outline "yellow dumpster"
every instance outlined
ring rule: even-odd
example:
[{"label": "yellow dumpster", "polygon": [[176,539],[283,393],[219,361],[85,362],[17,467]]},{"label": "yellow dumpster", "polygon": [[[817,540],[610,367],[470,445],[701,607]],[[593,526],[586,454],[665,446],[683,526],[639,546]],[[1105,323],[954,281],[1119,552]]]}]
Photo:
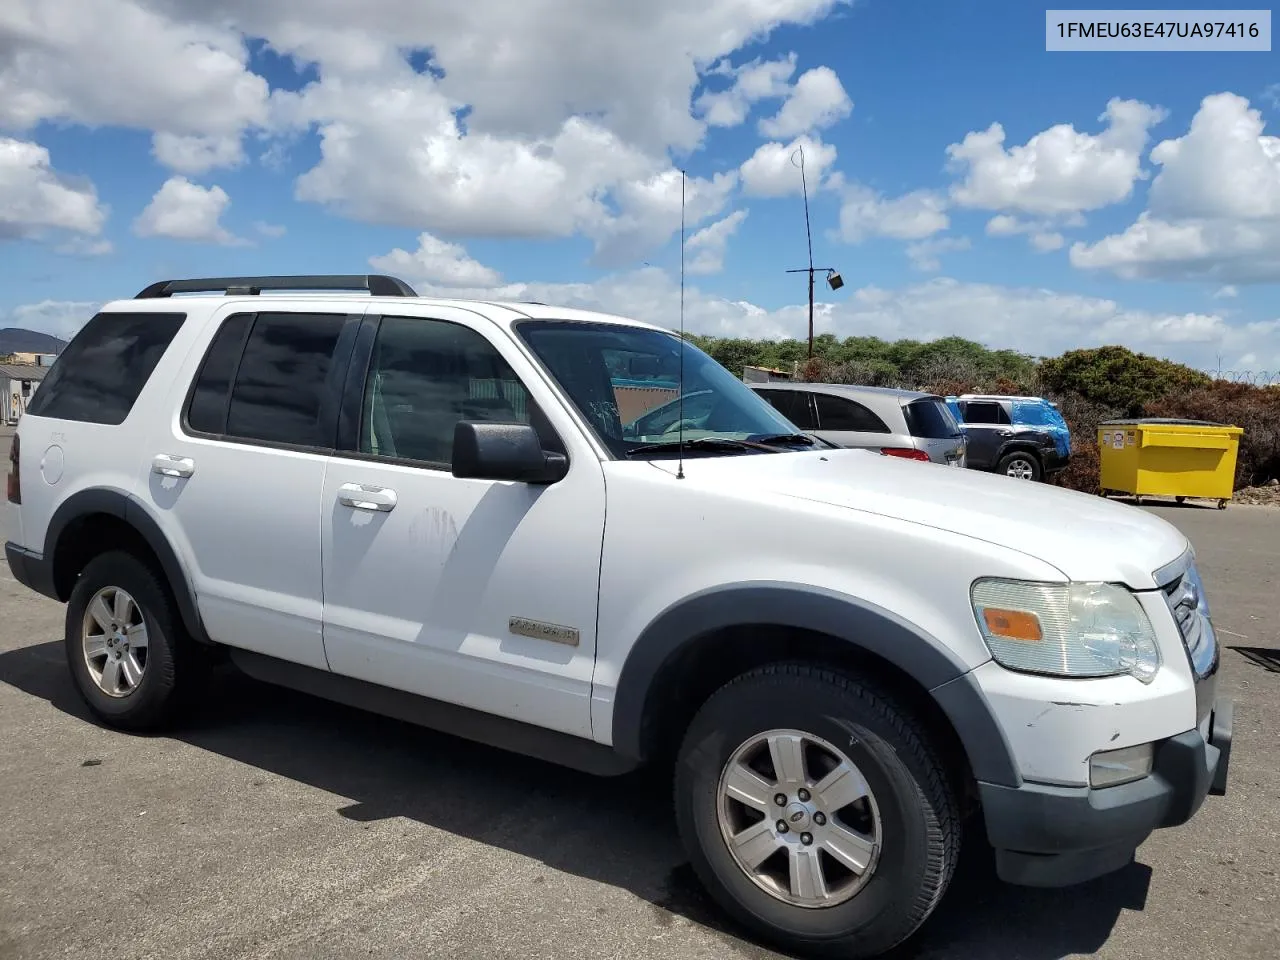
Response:
[{"label": "yellow dumpster", "polygon": [[1243,428],[1204,421],[1156,418],[1106,421],[1098,427],[1101,495],[1116,493],[1134,495],[1140,504],[1143,496],[1173,496],[1180,502],[1189,497],[1217,500],[1219,509],[1224,509],[1232,496],[1239,442]]}]

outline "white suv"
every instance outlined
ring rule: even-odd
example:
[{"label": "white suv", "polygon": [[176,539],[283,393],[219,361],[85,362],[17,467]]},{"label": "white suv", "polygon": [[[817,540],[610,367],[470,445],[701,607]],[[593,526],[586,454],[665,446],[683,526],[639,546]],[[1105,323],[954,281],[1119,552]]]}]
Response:
[{"label": "white suv", "polygon": [[[1124,866],[1153,829],[1185,823],[1227,781],[1232,705],[1215,697],[1218,648],[1188,540],[1172,526],[1137,509],[1062,490],[817,445],[735,376],[669,331],[622,318],[537,304],[428,300],[389,277],[290,277],[171,281],[102,308],[65,349],[20,423],[13,447],[8,499],[20,505],[20,535],[5,548],[15,578],[66,605],[66,656],[78,690],[103,722],[132,730],[158,728],[190,700],[218,651],[253,676],[603,775],[674,758],[675,817],[697,874],[727,911],[759,935],[793,951],[870,958],[908,937],[933,910],[950,879],[969,820],[982,818],[1003,879],[1025,885],[1066,886]],[[696,393],[699,418],[662,417],[661,434],[635,428],[645,410]]]}]

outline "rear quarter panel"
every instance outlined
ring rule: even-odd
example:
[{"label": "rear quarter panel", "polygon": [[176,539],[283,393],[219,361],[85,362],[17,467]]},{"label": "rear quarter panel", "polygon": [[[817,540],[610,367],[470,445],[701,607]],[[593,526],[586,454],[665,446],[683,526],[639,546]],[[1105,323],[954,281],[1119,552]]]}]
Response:
[{"label": "rear quarter panel", "polygon": [[79,422],[24,414],[17,428],[21,453],[22,503],[20,509],[20,542],[26,548],[43,554],[50,522],[61,504],[84,489],[105,489],[132,496],[147,479],[150,467],[145,445],[157,418],[166,415],[160,404],[170,388],[175,371],[198,338],[207,308],[197,303],[187,304],[180,300],[163,299],[155,301],[125,301],[105,305],[100,312],[159,313],[185,312],[187,317],[140,392],[127,417],[118,425]]}]

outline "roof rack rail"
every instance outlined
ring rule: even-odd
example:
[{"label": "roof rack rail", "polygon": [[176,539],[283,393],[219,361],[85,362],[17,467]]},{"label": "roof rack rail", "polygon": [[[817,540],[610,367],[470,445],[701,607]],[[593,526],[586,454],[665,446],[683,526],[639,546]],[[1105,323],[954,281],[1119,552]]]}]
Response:
[{"label": "roof rack rail", "polygon": [[264,290],[366,290],[373,296],[400,297],[417,297],[416,291],[404,281],[394,277],[382,275],[298,275],[284,276],[228,277],[159,281],[150,285],[137,294],[136,299],[166,298],[178,293],[222,292],[226,295],[258,295]]}]

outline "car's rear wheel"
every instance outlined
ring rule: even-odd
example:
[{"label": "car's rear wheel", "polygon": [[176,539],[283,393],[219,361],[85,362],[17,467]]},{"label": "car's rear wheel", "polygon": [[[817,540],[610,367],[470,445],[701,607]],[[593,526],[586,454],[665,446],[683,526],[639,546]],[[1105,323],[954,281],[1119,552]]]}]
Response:
[{"label": "car's rear wheel", "polygon": [[170,596],[153,570],[129,552],[112,551],[92,559],[79,576],[67,606],[65,626],[65,651],[70,671],[79,692],[94,715],[111,726],[140,731],[163,727],[173,716],[184,688],[191,686],[202,663],[186,648],[189,644]]},{"label": "car's rear wheel", "polygon": [[807,664],[787,664],[762,667],[727,684],[703,705],[687,732],[677,764],[675,800],[679,827],[695,870],[716,900],[734,917],[757,934],[789,951],[854,958],[876,957],[910,936],[935,908],[951,877],[961,841],[957,806],[942,765],[919,722],[867,683]]},{"label": "car's rear wheel", "polygon": [[1002,458],[998,466],[998,472],[1015,479],[1037,481],[1042,479],[1043,471],[1039,460],[1032,454],[1016,451]]}]

